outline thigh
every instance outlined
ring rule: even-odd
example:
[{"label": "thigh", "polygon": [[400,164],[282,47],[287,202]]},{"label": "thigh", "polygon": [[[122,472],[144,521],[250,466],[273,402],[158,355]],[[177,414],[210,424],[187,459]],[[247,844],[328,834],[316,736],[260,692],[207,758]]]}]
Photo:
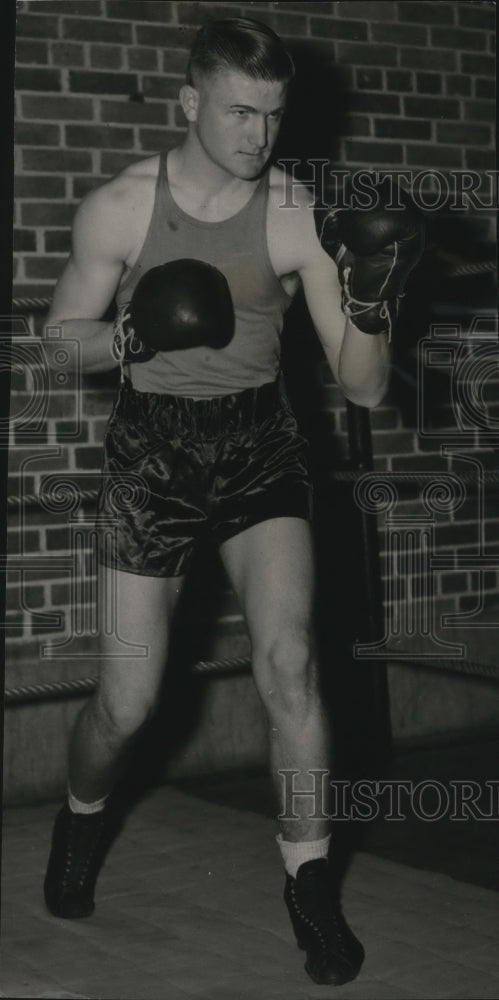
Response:
[{"label": "thigh", "polygon": [[167,578],[149,577],[100,566],[99,584],[100,692],[104,698],[126,700],[134,702],[136,698],[153,700],[159,690],[166,661],[172,621],[183,583],[183,577]]},{"label": "thigh", "polygon": [[284,632],[302,634],[311,630],[311,624],[315,577],[313,547],[310,523],[303,518],[275,517],[258,523],[225,542],[219,550],[232,584],[243,607],[254,649],[272,642]]}]

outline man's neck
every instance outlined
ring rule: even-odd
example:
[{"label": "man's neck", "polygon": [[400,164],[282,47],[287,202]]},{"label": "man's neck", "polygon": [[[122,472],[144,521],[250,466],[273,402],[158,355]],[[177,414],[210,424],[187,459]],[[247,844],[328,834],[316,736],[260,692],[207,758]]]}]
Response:
[{"label": "man's neck", "polygon": [[171,152],[168,156],[168,177],[172,196],[187,213],[209,221],[219,221],[230,216],[239,210],[250,198],[258,180],[248,180],[235,177],[209,159],[201,148],[188,137],[184,144]]}]

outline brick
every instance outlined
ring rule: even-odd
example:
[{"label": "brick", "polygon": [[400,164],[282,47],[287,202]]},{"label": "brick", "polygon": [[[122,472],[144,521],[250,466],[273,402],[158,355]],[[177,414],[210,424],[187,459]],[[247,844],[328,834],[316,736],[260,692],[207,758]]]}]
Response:
[{"label": "brick", "polygon": [[93,175],[90,176],[78,175],[72,178],[72,192],[73,198],[78,202],[90,192],[101,186],[108,181],[108,177]]},{"label": "brick", "polygon": [[161,149],[173,149],[179,144],[179,133],[165,129],[139,129],[139,144],[142,151],[155,152]]},{"label": "brick", "polygon": [[18,13],[16,20],[16,33],[18,37],[41,38],[58,38],[58,18],[47,14],[43,14],[37,15],[29,13]]},{"label": "brick", "polygon": [[165,100],[177,100],[178,98],[180,89],[184,83],[184,79],[179,77],[170,77],[162,75],[152,76],[143,76],[143,88],[146,98],[155,98]]},{"label": "brick", "polygon": [[86,446],[88,447],[75,447],[75,463],[77,468],[94,469],[100,471],[102,464],[102,447]]},{"label": "brick", "polygon": [[40,91],[61,91],[61,79],[59,70],[47,68],[23,67],[18,67],[15,74],[15,86],[17,91],[29,90]]},{"label": "brick", "polygon": [[400,21],[407,21],[412,23],[435,24],[452,24],[454,21],[454,5],[442,0],[438,2],[420,2],[420,0],[416,0],[416,2],[408,2],[408,0],[402,0],[398,4],[398,16]]},{"label": "brick", "polygon": [[322,38],[342,39],[356,41],[368,41],[368,36],[367,25],[364,21],[346,20],[333,20],[322,17],[320,18],[311,18],[310,27],[310,34],[315,37]]},{"label": "brick", "polygon": [[44,235],[45,252],[65,253],[69,253],[71,246],[71,233],[70,229],[63,229],[59,230],[47,231]]},{"label": "brick", "polygon": [[43,170],[61,173],[70,172],[90,172],[92,168],[92,158],[89,152],[61,150],[25,149],[23,153],[23,166],[25,170]]},{"label": "brick", "polygon": [[15,228],[13,234],[13,248],[14,252],[36,252],[36,232],[29,230]]},{"label": "brick", "polygon": [[422,73],[416,73],[416,89],[418,93],[433,94],[438,94],[442,92],[442,78],[440,74],[432,73]]},{"label": "brick", "polygon": [[496,26],[495,9],[495,3],[487,8],[484,4],[468,3],[464,4],[460,3],[457,12],[459,25],[463,27],[494,31]]},{"label": "brick", "polygon": [[480,78],[475,78],[475,98],[489,98],[494,100],[496,95],[496,88],[494,79]]},{"label": "brick", "polygon": [[75,206],[68,204],[60,204],[56,202],[45,202],[29,203],[30,202],[21,204],[21,217],[23,225],[32,226],[48,226],[59,227],[71,224],[74,216]]},{"label": "brick", "polygon": [[44,64],[48,63],[48,43],[45,41],[41,41],[18,39],[16,45],[16,62],[18,65],[23,63],[36,64]]},{"label": "brick", "polygon": [[119,43],[126,44],[132,42],[132,25],[124,21],[102,19],[98,20],[91,18],[77,18],[70,17],[62,19],[62,38],[71,40]]},{"label": "brick", "polygon": [[466,166],[471,169],[482,170],[492,170],[496,169],[497,160],[496,155],[494,150],[477,150],[467,149],[465,152]]},{"label": "brick", "polygon": [[398,115],[400,111],[400,102],[398,96],[374,93],[353,93],[350,97],[350,111],[356,111],[360,112]]},{"label": "brick", "polygon": [[83,92],[97,94],[130,94],[136,92],[138,86],[136,74],[124,73],[109,73],[94,71],[70,71],[70,89],[74,92]]},{"label": "brick", "polygon": [[46,119],[50,121],[67,120],[93,120],[93,108],[92,101],[87,98],[79,98],[65,95],[60,97],[52,96],[23,96],[21,101],[23,118],[28,119],[32,118],[36,120]]},{"label": "brick", "polygon": [[488,101],[468,100],[463,101],[464,118],[467,120],[488,122],[495,123],[496,117],[496,110],[494,104]]},{"label": "brick", "polygon": [[426,121],[407,121],[403,119],[375,119],[375,136],[382,138],[413,139],[420,140],[431,139],[431,123]]},{"label": "brick", "polygon": [[65,42],[53,42],[51,45],[51,60],[54,65],[67,66],[75,67],[84,65],[85,59],[85,51],[83,45],[75,43]]},{"label": "brick", "polygon": [[188,59],[188,52],[184,50],[170,49],[167,48],[162,51],[162,68],[163,72],[185,76]]},{"label": "brick", "polygon": [[[63,421],[61,420],[56,422],[56,429],[57,435],[61,435],[64,437],[69,434],[74,436],[74,422],[70,421]],[[78,431],[78,442],[87,442],[89,438],[88,426],[81,426]],[[79,482],[80,489],[84,489],[83,485]]]},{"label": "brick", "polygon": [[43,199],[56,198],[66,198],[66,182],[64,178],[47,175],[38,174],[34,176],[18,176],[15,180],[15,194],[17,198],[39,198]]},{"label": "brick", "polygon": [[138,153],[133,154],[124,152],[103,152],[101,155],[101,173],[107,177],[114,176],[131,165],[138,162],[140,157]]},{"label": "brick", "polygon": [[486,145],[490,144],[491,138],[491,132],[490,128],[484,125],[476,125],[469,123],[455,124],[437,123],[437,141],[445,143],[468,143],[478,145]]},{"label": "brick", "polygon": [[134,144],[134,134],[132,128],[122,128],[98,124],[86,126],[82,125],[69,125],[65,126],[66,142],[67,146],[78,148],[108,148],[113,149],[132,148]]},{"label": "brick", "polygon": [[39,257],[25,259],[25,274],[27,279],[58,280],[61,274],[66,261],[66,257],[60,257],[38,256]]},{"label": "brick", "polygon": [[469,31],[464,29],[447,27],[445,28],[431,28],[431,44],[435,47],[462,49],[469,51],[484,51],[486,48],[486,34],[478,31]]},{"label": "brick", "polygon": [[27,123],[19,122],[15,128],[15,141],[17,146],[29,145],[38,146],[42,145],[53,146],[58,146],[60,141],[61,130],[59,125],[44,123],[43,125],[32,122]]},{"label": "brick", "polygon": [[345,0],[345,2],[337,3],[336,8],[339,16],[347,18],[351,17],[364,19],[368,21],[377,20],[396,20],[396,3],[368,0]]},{"label": "brick", "polygon": [[455,118],[459,118],[460,114],[460,107],[458,101],[444,98],[420,97],[403,97],[405,114],[410,117],[423,118],[427,117],[431,119]]},{"label": "brick", "polygon": [[336,13],[336,9],[339,5],[333,2],[314,2],[309,2],[281,2],[279,5],[283,10],[302,11],[306,13],[321,14],[332,14]]},{"label": "brick", "polygon": [[412,453],[414,448],[414,434],[407,431],[398,431],[391,433],[377,433],[373,441],[373,447],[377,455],[404,455],[408,453]]},{"label": "brick", "polygon": [[[73,14],[78,16],[82,15],[94,18],[99,17],[102,13],[100,0],[42,0],[43,4],[43,12],[59,14]],[[28,9],[38,11],[41,5],[40,0],[32,0]]]},{"label": "brick", "polygon": [[[40,535],[38,531],[29,529],[20,532],[9,529],[8,550],[11,555],[17,555],[39,551],[40,547]],[[28,580],[28,573],[25,573],[25,580]],[[15,495],[19,495],[18,491],[14,490]],[[29,492],[35,491],[33,487]]]},{"label": "brick", "polygon": [[386,82],[388,90],[403,91],[413,91],[413,75],[411,72],[404,70],[386,70]]},{"label": "brick", "polygon": [[67,551],[69,547],[70,535],[68,528],[64,527],[65,528],[50,528],[45,531],[46,541],[46,546],[47,550],[56,550]]},{"label": "brick", "polygon": [[495,76],[495,59],[492,55],[478,54],[471,54],[463,52],[460,57],[461,64],[460,68],[463,73],[467,73],[493,77]]},{"label": "brick", "polygon": [[344,135],[349,137],[356,136],[367,136],[371,135],[371,122],[368,117],[359,115],[357,116],[349,116],[344,120],[343,127],[343,131]]},{"label": "brick", "polygon": [[471,93],[471,79],[461,74],[450,74],[445,77],[446,93],[450,96],[469,96]]},{"label": "brick", "polygon": [[125,124],[167,124],[167,109],[163,103],[155,103],[118,100],[102,100],[100,111],[102,122]]},{"label": "brick", "polygon": [[373,23],[371,26],[371,37],[374,42],[386,42],[396,44],[405,44],[415,46],[427,46],[428,34],[426,27],[407,24],[379,24]]},{"label": "brick", "polygon": [[457,69],[457,56],[454,51],[446,49],[434,49],[426,48],[423,54],[419,48],[400,48],[400,65],[404,68],[412,68],[420,71],[424,64],[425,69],[439,72],[444,71],[453,71]]},{"label": "brick", "polygon": [[106,0],[105,6],[108,17],[119,19],[126,15],[126,18],[135,21],[143,21],[164,23],[172,21],[172,4],[163,2],[165,0],[147,0],[147,3],[142,0],[126,0],[125,4],[122,0]]},{"label": "brick", "polygon": [[383,80],[382,71],[379,69],[365,69],[361,68],[356,70],[356,84],[358,88],[372,90],[383,90]]},{"label": "brick", "polygon": [[88,392],[83,397],[83,412],[84,416],[100,416],[104,415],[109,416],[113,403],[113,397],[114,393],[110,392],[108,397],[104,393]]},{"label": "brick", "polygon": [[462,164],[462,148],[450,147],[439,147],[434,144],[428,145],[408,145],[406,152],[406,161],[409,166],[428,167],[447,167],[457,169],[461,168]]},{"label": "brick", "polygon": [[343,42],[338,42],[337,46],[338,58],[338,62],[353,65],[367,66],[396,67],[398,59],[398,51],[396,46],[384,45],[366,45]]},{"label": "brick", "polygon": [[148,71],[158,71],[158,58],[159,54],[157,50],[152,48],[138,48],[128,48],[127,55],[128,66],[131,70]]},{"label": "brick", "polygon": [[403,150],[401,145],[390,143],[360,142],[354,142],[346,141],[345,144],[346,155],[348,160],[362,163],[376,163],[389,164],[402,163],[403,159]]},{"label": "brick", "polygon": [[48,400],[47,415],[48,418],[67,418],[76,416],[76,400],[75,396],[62,392],[52,392]]},{"label": "brick", "polygon": [[96,68],[111,69],[115,70],[121,68],[123,63],[123,55],[124,51],[122,47],[110,45],[90,45],[90,65]]},{"label": "brick", "polygon": [[157,47],[163,47],[184,48],[189,50],[194,39],[196,33],[194,29],[181,26],[173,26],[169,27],[160,25],[152,26],[136,25],[136,44]]}]

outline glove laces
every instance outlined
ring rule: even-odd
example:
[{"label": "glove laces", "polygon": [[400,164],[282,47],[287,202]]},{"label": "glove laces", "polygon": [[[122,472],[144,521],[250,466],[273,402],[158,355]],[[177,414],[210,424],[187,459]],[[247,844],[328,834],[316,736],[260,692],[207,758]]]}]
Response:
[{"label": "glove laces", "polygon": [[[351,267],[346,267],[343,274],[344,286],[344,300],[343,304],[344,312],[355,325],[355,319],[360,316],[379,306],[379,315],[381,319],[386,319],[388,323],[388,343],[392,342],[392,318],[388,300],[374,301],[368,302],[357,299],[352,296],[350,288],[350,280]],[[398,297],[396,301],[398,310]]]}]

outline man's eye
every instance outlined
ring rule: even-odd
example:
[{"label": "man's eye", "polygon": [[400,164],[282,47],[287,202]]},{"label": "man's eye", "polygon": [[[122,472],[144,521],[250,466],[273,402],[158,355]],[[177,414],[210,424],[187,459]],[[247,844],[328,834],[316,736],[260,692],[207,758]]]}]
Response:
[{"label": "man's eye", "polygon": [[239,117],[246,117],[248,113],[246,110],[242,109],[234,109],[234,114]]}]

